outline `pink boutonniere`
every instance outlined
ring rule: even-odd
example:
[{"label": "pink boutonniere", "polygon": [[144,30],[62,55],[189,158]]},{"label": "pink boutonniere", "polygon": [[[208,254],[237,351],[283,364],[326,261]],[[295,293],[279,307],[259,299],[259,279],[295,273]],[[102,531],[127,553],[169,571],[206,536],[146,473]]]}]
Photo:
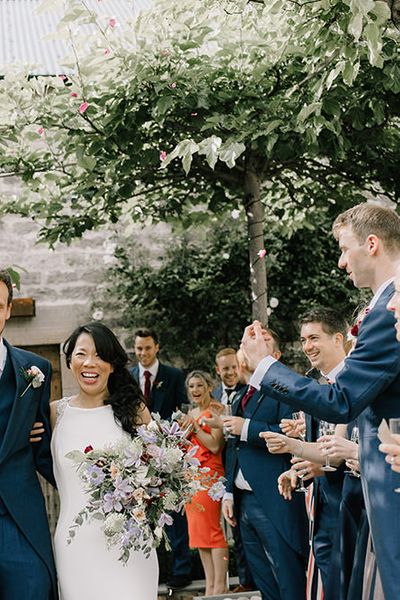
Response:
[{"label": "pink boutonniere", "polygon": [[28,383],[27,387],[25,389],[22,393],[20,397],[23,397],[30,387],[37,388],[41,386],[45,380],[45,376],[41,370],[37,366],[33,365],[27,369],[22,368],[21,370],[24,378]]}]

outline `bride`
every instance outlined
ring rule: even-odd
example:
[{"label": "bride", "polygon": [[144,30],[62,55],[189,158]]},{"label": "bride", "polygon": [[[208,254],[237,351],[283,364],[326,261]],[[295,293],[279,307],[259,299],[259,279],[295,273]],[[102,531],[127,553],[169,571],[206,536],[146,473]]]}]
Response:
[{"label": "bride", "polygon": [[99,448],[128,436],[135,436],[135,427],[151,420],[150,414],[144,403],[140,390],[126,368],[128,357],[112,331],[98,321],[77,328],[63,345],[67,365],[71,370],[80,390],[76,395],[51,403],[51,420],[53,431],[51,445],[54,464],[54,472],[60,497],[60,514],[54,538],[54,549],[61,596],[61,600],[108,600],[113,597],[122,600],[156,600],[158,587],[158,560],[154,549],[148,559],[140,552],[132,552],[126,566],[118,560],[119,552],[117,548],[109,550],[99,521],[86,522],[80,527],[71,543],[67,543],[69,528],[87,500],[73,462],[65,457],[68,452],[79,449],[83,451],[88,446]]}]

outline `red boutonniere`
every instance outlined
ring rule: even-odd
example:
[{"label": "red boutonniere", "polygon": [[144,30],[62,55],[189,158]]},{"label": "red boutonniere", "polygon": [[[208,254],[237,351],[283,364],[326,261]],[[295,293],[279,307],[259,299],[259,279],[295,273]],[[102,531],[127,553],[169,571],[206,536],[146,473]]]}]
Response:
[{"label": "red boutonniere", "polygon": [[357,337],[358,336],[360,327],[362,323],[364,317],[368,314],[369,310],[369,308],[367,307],[364,312],[363,317],[356,322],[353,326],[350,331],[350,333],[353,337]]}]

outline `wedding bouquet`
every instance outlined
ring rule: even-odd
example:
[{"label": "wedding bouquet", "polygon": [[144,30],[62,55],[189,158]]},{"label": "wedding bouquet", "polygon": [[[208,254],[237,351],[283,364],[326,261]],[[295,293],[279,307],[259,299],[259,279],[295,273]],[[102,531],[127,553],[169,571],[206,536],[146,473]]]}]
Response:
[{"label": "wedding bouquet", "polygon": [[195,455],[197,448],[186,439],[186,432],[174,421],[162,421],[158,415],[153,415],[153,421],[148,425],[139,426],[136,438],[123,440],[98,450],[88,446],[83,451],[75,450],[65,455],[77,464],[78,473],[88,497],[88,502],[78,514],[70,528],[68,543],[75,537],[76,529],[89,519],[99,519],[109,547],[118,546],[121,552],[119,559],[126,564],[131,550],[141,550],[147,556],[164,538],[168,547],[168,540],[164,528],[174,522],[170,512],[180,512],[198,491],[207,489],[211,499],[220,500],[224,492],[223,478],[207,476],[208,468],[202,468]]}]

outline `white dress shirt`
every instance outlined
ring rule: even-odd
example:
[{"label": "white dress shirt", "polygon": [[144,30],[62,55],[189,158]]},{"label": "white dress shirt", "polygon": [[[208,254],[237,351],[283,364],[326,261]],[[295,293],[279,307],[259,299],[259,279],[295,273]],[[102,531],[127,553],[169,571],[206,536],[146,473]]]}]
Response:
[{"label": "white dress shirt", "polygon": [[151,374],[150,380],[151,386],[151,390],[155,381],[159,366],[159,361],[157,358],[154,363],[149,367],[143,367],[139,362],[139,383],[142,393],[144,394],[145,379],[144,372],[145,371],[149,371]]},{"label": "white dress shirt", "polygon": [[2,374],[4,369],[7,357],[7,349],[3,341],[3,339],[1,336],[0,341],[0,378]]}]

